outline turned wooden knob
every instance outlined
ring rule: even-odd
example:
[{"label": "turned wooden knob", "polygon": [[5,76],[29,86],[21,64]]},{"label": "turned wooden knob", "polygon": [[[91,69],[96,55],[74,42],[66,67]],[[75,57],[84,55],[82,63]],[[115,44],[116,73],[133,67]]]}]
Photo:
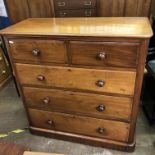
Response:
[{"label": "turned wooden knob", "polygon": [[96,108],[99,112],[101,112],[105,111],[105,105],[101,104]]},{"label": "turned wooden knob", "polygon": [[6,70],[3,70],[2,73],[3,75],[6,74]]},{"label": "turned wooden knob", "polygon": [[103,80],[98,80],[96,84],[97,86],[102,87],[106,84],[105,83]]},{"label": "turned wooden knob", "polygon": [[105,131],[105,129],[100,127],[97,129],[97,131],[98,133],[103,134]]},{"label": "turned wooden knob", "polygon": [[1,62],[3,60],[1,56],[0,59]]},{"label": "turned wooden knob", "polygon": [[104,60],[106,57],[106,53],[104,52],[99,52],[101,53],[97,54],[97,59],[100,60]]},{"label": "turned wooden knob", "polygon": [[47,123],[48,125],[53,126],[54,122],[52,120],[48,120]]},{"label": "turned wooden knob", "polygon": [[40,50],[38,49],[34,49],[33,48],[32,53],[34,56],[39,56],[40,54]]},{"label": "turned wooden knob", "polygon": [[36,78],[40,81],[44,81],[45,79],[46,78],[42,75],[40,75]]},{"label": "turned wooden knob", "polygon": [[48,104],[50,103],[50,98],[49,97],[45,97],[43,100],[43,103]]}]

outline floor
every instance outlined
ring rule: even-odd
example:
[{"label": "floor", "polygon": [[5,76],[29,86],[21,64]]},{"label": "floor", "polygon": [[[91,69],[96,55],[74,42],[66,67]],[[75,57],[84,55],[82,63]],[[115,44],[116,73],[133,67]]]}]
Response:
[{"label": "floor", "polygon": [[4,138],[0,138],[0,141],[10,142],[14,142],[14,143],[23,145],[30,148],[34,151],[48,152],[59,153],[63,153],[69,155],[155,155],[155,126],[150,127],[142,111],[141,110],[138,118],[137,129],[136,139],[137,143],[135,152],[131,153],[127,153],[98,147],[94,147],[75,143],[47,138],[31,135],[27,129],[28,125],[24,109],[21,100],[17,95],[13,82],[12,81],[9,85],[0,92],[0,134],[5,133],[7,133],[13,130],[20,129],[25,129],[25,131],[21,133],[16,134],[11,132],[8,136]]}]

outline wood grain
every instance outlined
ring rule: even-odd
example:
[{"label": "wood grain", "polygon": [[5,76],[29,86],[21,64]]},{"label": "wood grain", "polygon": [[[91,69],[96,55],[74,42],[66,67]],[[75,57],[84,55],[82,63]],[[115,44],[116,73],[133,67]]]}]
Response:
[{"label": "wood grain", "polygon": [[53,17],[54,15],[52,13],[52,8],[50,0],[28,0],[28,4],[30,12],[30,15],[32,18],[37,17],[39,18],[44,17]]},{"label": "wood grain", "polygon": [[138,0],[133,0],[135,1],[130,0],[126,0],[125,12],[125,16],[130,17],[138,16],[137,15],[138,9],[138,5],[140,5],[139,2],[142,3]]},{"label": "wood grain", "polygon": [[[144,18],[133,18],[72,18],[66,19],[62,18],[56,19],[29,19],[0,32],[2,34],[5,41],[18,83],[27,113],[30,124],[31,133],[47,136],[80,142],[99,146],[128,151],[133,151],[135,144],[135,138],[134,138],[139,105],[140,94],[142,83],[144,67],[148,45],[148,41],[152,34],[152,30],[148,19]],[[39,40],[56,40],[65,42],[66,44],[68,62],[66,64],[53,62],[51,63],[36,62],[27,60],[26,61],[13,59],[12,48],[7,42],[14,40],[27,39]],[[94,54],[99,48],[101,43],[105,45],[102,47],[111,51],[111,56],[107,66],[94,65],[94,60],[90,59],[95,55],[91,53],[94,49]],[[102,52],[99,59],[103,60],[107,56]],[[24,47],[19,47],[24,51],[28,45]],[[113,45],[111,48],[106,45],[110,43]],[[70,43],[77,43],[73,47]],[[77,64],[73,64],[73,57]],[[97,135],[96,128],[101,135]],[[104,101],[105,107],[100,103]],[[53,119],[57,121],[58,123],[53,123]],[[48,105],[42,105],[42,101]],[[99,115],[99,111],[104,113]],[[82,122],[84,124],[81,129]],[[105,126],[108,130],[104,130]],[[99,106],[95,108],[98,104]]]},{"label": "wood grain", "polygon": [[97,0],[97,10],[99,18],[100,16],[103,17],[123,17],[124,15],[125,0]]},{"label": "wood grain", "polygon": [[[53,40],[43,39],[34,39],[28,38],[26,39],[11,39],[10,38],[9,43],[11,50],[11,54],[14,60],[19,60],[23,62],[26,61],[28,61],[32,63],[49,63],[53,62],[58,63],[66,63],[67,61],[67,52],[66,45],[64,41]],[[35,49],[39,50],[39,54],[38,55],[34,55],[33,52],[33,50],[37,50]]]},{"label": "wood grain", "polygon": [[[61,88],[79,89],[99,92],[103,92],[119,94],[130,95],[132,96],[134,93],[134,87],[136,74],[135,72],[121,71],[100,70],[88,69],[77,68],[65,67],[43,66],[37,65],[17,64],[15,64],[18,75],[20,83],[24,85],[28,84],[31,85],[60,87]],[[97,84],[98,80],[102,80],[106,83],[103,87],[99,87]],[[40,81],[37,79],[40,75],[44,77],[44,81]]]},{"label": "wood grain", "polygon": [[47,153],[35,152],[31,152],[25,151],[23,155],[65,155],[63,154],[51,153]]},{"label": "wood grain", "polygon": [[28,4],[27,0],[10,0],[12,1],[8,0],[4,0],[6,8],[7,8],[8,16],[9,14],[9,19],[10,19],[12,24],[14,24],[25,19],[29,18],[30,16],[28,5]]},{"label": "wood grain", "polygon": [[[34,109],[38,109],[52,111],[56,111],[69,113],[82,115],[86,115],[92,117],[92,116],[98,118],[103,118],[120,119],[125,121],[129,121],[132,107],[132,98],[125,98],[123,97],[109,96],[92,94],[76,92],[58,90],[54,89],[33,88],[31,87],[23,87],[23,91],[25,99],[27,106]],[[104,106],[106,108],[102,111],[98,111],[98,109],[100,105]]]},{"label": "wood grain", "polygon": [[24,151],[28,151],[29,149],[23,146],[21,146],[14,144],[4,142],[0,142],[0,155],[23,155]]},{"label": "wood grain", "polygon": [[[31,125],[35,127],[38,127],[52,130],[63,131],[67,132],[74,133],[91,136],[95,136],[96,137],[109,139],[121,141],[127,141],[128,139],[128,131],[130,127],[129,124],[120,122],[111,121],[99,119],[92,118],[79,116],[66,114],[53,112],[46,112],[39,110],[29,109],[29,113],[31,117]],[[98,128],[103,128],[105,129],[104,133],[101,134],[97,132]],[[48,124],[49,119],[50,120],[54,122],[53,123],[52,125]]]},{"label": "wood grain", "polygon": [[[107,66],[126,67],[131,67],[135,68],[137,65],[137,53],[139,50],[139,44],[134,43],[128,44],[130,43],[121,42],[123,43],[117,42],[84,42],[74,41],[70,43],[70,49],[72,57],[72,63],[74,64],[85,65]],[[99,59],[98,56],[100,53],[104,53],[105,54],[105,58],[102,60]]]},{"label": "wood grain", "polygon": [[146,18],[132,18],[128,17],[124,18],[122,17],[112,18],[96,18],[90,17],[92,18],[42,18],[28,19],[12,26],[1,31],[0,30],[0,34],[6,35],[10,34],[11,35],[29,35],[60,36],[68,36],[66,37],[73,36],[80,36],[107,37],[112,37],[139,38],[148,38],[152,36],[153,35],[152,28],[151,28],[149,20]]}]

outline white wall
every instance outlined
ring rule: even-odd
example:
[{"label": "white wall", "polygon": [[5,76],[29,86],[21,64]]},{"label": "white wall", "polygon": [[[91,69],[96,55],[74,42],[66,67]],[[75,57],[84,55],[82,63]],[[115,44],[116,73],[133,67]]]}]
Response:
[{"label": "white wall", "polygon": [[5,8],[3,0],[0,0],[0,16],[8,17],[7,16],[6,9]]}]

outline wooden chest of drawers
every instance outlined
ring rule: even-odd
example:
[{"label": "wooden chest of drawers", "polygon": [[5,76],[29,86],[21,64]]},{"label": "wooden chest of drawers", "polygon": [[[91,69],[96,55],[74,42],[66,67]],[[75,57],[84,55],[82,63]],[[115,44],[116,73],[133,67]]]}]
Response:
[{"label": "wooden chest of drawers", "polygon": [[54,7],[55,13],[55,17],[91,17],[96,16],[96,7],[97,3],[96,0],[80,0],[76,1],[70,0],[54,0]]},{"label": "wooden chest of drawers", "polygon": [[[4,56],[1,46],[0,47],[0,90],[7,84],[10,79],[11,76],[10,75],[9,66]],[[0,43],[1,45],[1,41]]]},{"label": "wooden chest of drawers", "polygon": [[70,140],[106,147],[129,151],[134,150],[135,142],[134,136],[139,105],[139,101],[146,55],[149,38],[153,35],[149,22],[147,18],[71,18],[67,19],[61,18],[53,19],[29,19],[1,31],[1,33],[5,41],[19,86],[30,124],[30,131],[35,134]]}]

